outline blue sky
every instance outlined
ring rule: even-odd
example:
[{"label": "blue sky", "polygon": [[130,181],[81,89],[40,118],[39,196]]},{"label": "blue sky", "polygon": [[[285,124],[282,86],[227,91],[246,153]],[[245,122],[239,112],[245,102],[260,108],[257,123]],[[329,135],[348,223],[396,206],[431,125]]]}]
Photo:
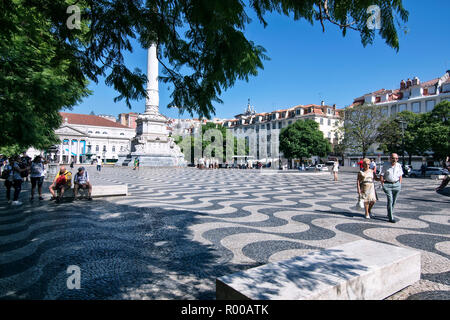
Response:
[{"label": "blue sky", "polygon": [[[378,34],[373,44],[363,47],[358,33],[350,30],[344,38],[336,25],[327,24],[325,34],[319,24],[311,25],[305,21],[296,21],[277,14],[270,15],[267,20],[269,24],[265,29],[255,18],[245,31],[247,38],[264,47],[271,60],[264,62],[264,69],[255,77],[251,77],[249,82],[237,81],[235,86],[222,93],[223,104],[215,104],[217,118],[232,118],[243,111],[249,98],[257,112],[265,112],[310,103],[320,104],[321,100],[330,105],[335,104],[339,107],[344,107],[352,103],[354,98],[382,88],[389,89],[397,89],[401,80],[418,76],[422,82],[442,76],[450,67],[450,20],[447,16],[450,12],[450,0],[404,0],[404,5],[410,14],[406,25],[409,31],[405,36],[400,30],[400,48],[399,52],[387,46]],[[115,91],[100,80],[99,84],[91,83],[90,88],[94,93],[68,112],[81,113],[111,114],[116,116],[123,112],[144,112],[145,101],[133,101],[131,111],[124,102],[114,103]],[[170,94],[166,85],[160,83],[160,112],[169,117],[191,118],[189,114],[178,115],[178,110],[166,108],[170,100]],[[134,52],[126,56],[126,63],[131,69],[136,67],[146,71],[146,50],[136,45]]]}]

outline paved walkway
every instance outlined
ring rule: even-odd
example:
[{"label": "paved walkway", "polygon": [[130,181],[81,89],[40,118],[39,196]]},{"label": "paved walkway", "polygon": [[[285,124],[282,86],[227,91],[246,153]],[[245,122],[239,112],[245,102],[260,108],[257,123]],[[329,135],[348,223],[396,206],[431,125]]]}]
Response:
[{"label": "paved walkway", "polygon": [[[341,181],[333,183],[331,175],[274,174],[262,175],[256,170],[142,169],[138,172],[127,168],[104,168],[100,174],[89,168],[94,184],[128,183],[131,195],[127,197],[113,197],[73,203],[69,202],[58,204],[49,201],[26,203],[18,209],[6,204],[3,184],[0,188],[0,298],[51,299],[215,299],[215,278],[226,274],[359,239],[368,239],[416,249],[422,251],[422,278],[420,282],[393,295],[388,299],[450,299],[450,197],[433,192],[438,183],[429,179],[406,179],[398,202],[396,216],[400,221],[395,224],[387,223],[385,194],[378,189],[379,201],[374,208],[375,219],[365,220],[362,213],[352,208],[355,204],[356,175],[348,173],[340,175]],[[69,290],[65,284],[69,275],[65,272],[70,264],[79,266],[81,271],[81,290]],[[24,184],[25,191],[21,196],[24,201],[29,197],[29,184]]]}]

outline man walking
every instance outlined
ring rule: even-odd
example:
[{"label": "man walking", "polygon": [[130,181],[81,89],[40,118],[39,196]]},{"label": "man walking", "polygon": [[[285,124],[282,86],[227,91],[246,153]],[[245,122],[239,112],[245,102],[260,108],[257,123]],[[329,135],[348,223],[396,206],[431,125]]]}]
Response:
[{"label": "man walking", "polygon": [[396,221],[393,214],[394,207],[398,196],[401,190],[401,186],[403,173],[402,166],[398,162],[398,156],[396,153],[392,153],[390,157],[390,164],[383,165],[382,169],[380,173],[380,180],[383,190],[387,197],[387,210],[389,222],[393,223],[397,222]]}]

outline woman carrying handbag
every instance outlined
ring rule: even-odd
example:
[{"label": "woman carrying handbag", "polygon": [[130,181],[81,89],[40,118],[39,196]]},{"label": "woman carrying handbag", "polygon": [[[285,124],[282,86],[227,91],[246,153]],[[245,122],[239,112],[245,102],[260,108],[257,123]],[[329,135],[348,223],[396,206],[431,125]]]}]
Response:
[{"label": "woman carrying handbag", "polygon": [[357,189],[359,197],[359,203],[364,202],[364,206],[365,216],[366,220],[371,218],[371,210],[377,199],[374,183],[375,180],[379,180],[377,176],[375,175],[373,170],[370,170],[370,159],[365,158],[363,161],[363,171],[358,172],[357,183]]}]

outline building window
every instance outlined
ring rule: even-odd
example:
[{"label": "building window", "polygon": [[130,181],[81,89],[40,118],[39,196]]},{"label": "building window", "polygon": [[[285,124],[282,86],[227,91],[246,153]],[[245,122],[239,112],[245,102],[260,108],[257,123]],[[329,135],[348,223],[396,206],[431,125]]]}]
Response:
[{"label": "building window", "polygon": [[292,122],[290,119],[288,122],[288,124],[289,126]]},{"label": "building window", "polygon": [[269,122],[266,126],[266,129],[269,130],[271,129]]},{"label": "building window", "polygon": [[414,102],[412,105],[412,111],[415,113],[419,113],[420,111],[420,102]]},{"label": "building window", "polygon": [[99,145],[96,145],[96,152],[100,151],[99,150]]},{"label": "building window", "polygon": [[331,126],[331,121],[332,120],[328,119],[328,126]]},{"label": "building window", "polygon": [[323,122],[323,118],[320,118],[320,124],[323,125],[324,121]]},{"label": "building window", "polygon": [[112,152],[115,152],[115,146],[112,146]]},{"label": "building window", "polygon": [[429,100],[427,101],[426,102],[426,112],[431,112],[433,109],[435,105],[435,100]]},{"label": "building window", "polygon": [[106,152],[107,150],[106,149],[106,145],[103,146],[103,151]]},{"label": "building window", "polygon": [[100,134],[100,131],[96,131],[95,134]]},{"label": "building window", "polygon": [[107,134],[106,130],[104,133],[103,131],[103,134]]},{"label": "building window", "polygon": [[282,129],[283,126],[281,120],[278,124],[278,128],[281,129]]},{"label": "building window", "polygon": [[400,103],[398,112],[401,112],[406,110],[406,104],[401,104]]},{"label": "building window", "polygon": [[272,125],[272,129],[276,129],[276,122],[273,122]]},{"label": "building window", "polygon": [[94,132],[92,131],[88,131],[89,134],[92,134]]},{"label": "building window", "polygon": [[300,109],[297,109],[296,111],[296,115],[300,115]]}]

